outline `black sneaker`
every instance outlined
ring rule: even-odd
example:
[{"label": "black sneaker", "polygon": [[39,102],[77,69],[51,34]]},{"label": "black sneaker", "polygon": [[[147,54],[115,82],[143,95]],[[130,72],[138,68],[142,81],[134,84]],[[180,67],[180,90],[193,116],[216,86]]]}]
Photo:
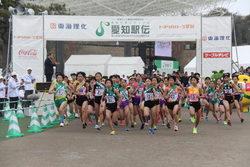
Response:
[{"label": "black sneaker", "polygon": [[241,123],[245,122],[244,121],[243,117],[242,119],[241,117]]},{"label": "black sneaker", "polygon": [[82,128],[85,129],[86,127],[86,123],[84,123],[83,125],[82,123]]},{"label": "black sneaker", "polygon": [[134,128],[134,124],[132,122],[131,127],[132,128]]},{"label": "black sneaker", "polygon": [[230,119],[227,123],[229,126],[232,126]]},{"label": "black sneaker", "polygon": [[142,124],[140,128],[142,131],[144,128],[144,124]]},{"label": "black sneaker", "polygon": [[170,123],[167,123],[167,124],[168,129],[172,128],[171,127]]},{"label": "black sneaker", "polygon": [[117,121],[113,124],[116,126],[118,126],[118,121]]}]

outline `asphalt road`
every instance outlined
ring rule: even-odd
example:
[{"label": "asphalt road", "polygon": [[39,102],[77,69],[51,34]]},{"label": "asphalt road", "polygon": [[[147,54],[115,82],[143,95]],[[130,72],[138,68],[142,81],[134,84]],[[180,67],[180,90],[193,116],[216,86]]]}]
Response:
[{"label": "asphalt road", "polygon": [[36,167],[71,166],[106,167],[110,166],[127,167],[152,167],[150,166],[161,167],[168,166],[177,167],[181,166],[188,167],[250,167],[250,113],[243,113],[245,123],[240,123],[239,118],[234,110],[232,117],[232,126],[217,124],[211,114],[209,115],[210,121],[201,120],[198,130],[198,134],[193,134],[192,131],[194,124],[188,120],[189,116],[187,108],[183,108],[182,121],[179,125],[178,133],[159,124],[158,129],[155,134],[150,134],[148,125],[144,130],[139,130],[140,124],[137,120],[137,126],[129,131],[125,131],[125,126],[119,126],[115,127],[116,135],[109,135],[110,131],[108,126],[103,127],[101,131],[94,129],[94,125],[90,125],[86,129],[82,129],[80,119],[72,120],[69,125],[62,128],[58,127],[47,131],[23,137],[0,141],[0,167]]}]

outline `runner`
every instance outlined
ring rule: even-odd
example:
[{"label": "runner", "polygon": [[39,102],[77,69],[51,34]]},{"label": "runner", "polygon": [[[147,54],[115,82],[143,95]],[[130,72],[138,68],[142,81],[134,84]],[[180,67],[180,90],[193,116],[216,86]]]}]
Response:
[{"label": "runner", "polygon": [[[206,77],[205,80],[205,85],[204,83],[203,88],[204,98],[202,99],[201,100],[202,105],[206,105],[203,107],[202,106],[203,110],[202,108],[203,113],[206,113],[210,111],[210,110],[212,111],[211,107],[210,109],[209,99],[209,95],[208,97],[206,92],[208,91],[210,83],[211,83],[211,81],[210,77]],[[205,118],[206,122],[207,121],[209,120],[207,116]]]},{"label": "runner", "polygon": [[237,110],[237,113],[239,117],[241,122],[243,123],[244,122],[244,118],[243,120],[241,113],[242,107],[242,98],[241,94],[244,93],[242,86],[242,84],[240,83],[238,83],[238,76],[233,76],[232,78],[234,83],[237,87],[236,86],[237,90],[234,89],[234,104]]},{"label": "runner", "polygon": [[135,78],[133,77],[132,76],[129,80],[128,90],[131,97],[130,96],[129,105],[130,117],[131,125],[131,126],[133,129],[136,124],[136,122],[135,118],[138,113],[135,113],[134,110],[134,104],[133,106],[134,100],[134,94],[133,96],[134,92],[134,88],[133,85],[135,82]]},{"label": "runner", "polygon": [[[171,119],[171,117],[167,107],[164,105],[165,113],[167,124],[168,129],[172,128],[171,127],[170,123]],[[163,91],[165,92],[167,88],[169,85],[168,79],[166,76],[164,79],[164,84]]]},{"label": "runner", "polygon": [[150,119],[154,119],[154,123],[153,128],[155,130],[157,130],[157,124],[160,120],[160,114],[159,116],[160,110],[160,100],[159,100],[162,95],[161,90],[159,88],[158,81],[157,77],[152,77],[152,85],[156,91],[157,97],[160,97],[153,102],[155,102],[156,116],[155,118],[150,117],[152,118]]},{"label": "runner", "polygon": [[88,100],[87,96],[88,88],[88,84],[86,82],[86,74],[83,72],[78,72],[77,75],[77,81],[78,81],[74,86],[75,94],[76,98],[76,102],[78,109],[82,112],[80,112],[82,123],[82,128],[85,129],[87,125],[87,112]]},{"label": "runner", "polygon": [[[215,119],[216,119],[216,123],[219,123],[220,121],[217,116],[216,113],[217,112],[219,111],[219,102],[217,94],[214,92],[216,92],[216,88],[214,82],[212,81],[211,80],[209,86],[206,90],[206,92],[205,92],[208,98],[209,103],[210,107],[209,107],[212,112]],[[208,120],[209,109],[208,111],[207,109],[206,116],[206,120]]]},{"label": "runner", "polygon": [[179,102],[179,94],[183,93],[182,92],[182,89],[174,83],[176,83],[176,77],[174,76],[170,76],[169,78],[168,76],[169,85],[164,93],[164,97],[166,101],[166,103],[165,104],[168,109],[168,110],[170,113],[170,114],[174,120],[174,131],[178,131],[178,117],[177,115],[180,107]]},{"label": "runner", "polygon": [[142,93],[142,97],[146,98],[145,99],[144,106],[144,117],[146,118],[150,115],[152,119],[151,118],[150,124],[150,128],[149,132],[152,134],[154,134],[153,126],[155,125],[155,119],[157,122],[157,113],[155,105],[155,100],[158,100],[157,94],[155,88],[151,85],[152,81],[150,78],[147,78],[145,81],[145,87],[143,92]]},{"label": "runner", "polygon": [[[102,82],[102,74],[99,72],[98,71],[95,75],[96,82],[92,87],[92,94],[94,95],[95,101],[95,109],[96,123],[95,128],[98,128],[98,120],[99,118],[101,123],[102,122],[104,117],[103,113],[104,112],[100,113],[100,108],[101,100],[103,92],[105,89],[105,87],[103,83]],[[104,108],[104,105],[103,106]]]},{"label": "runner", "polygon": [[159,98],[160,100],[160,114],[159,114],[162,121],[162,126],[165,126],[166,125],[165,120],[165,107],[164,103],[165,105],[165,100],[163,96],[164,90],[164,81],[161,79],[160,78],[159,85],[159,90],[161,90],[161,94]]},{"label": "runner", "polygon": [[[199,124],[201,113],[201,107],[200,98],[203,98],[203,94],[202,89],[201,87],[197,85],[199,81],[199,79],[198,78],[193,76],[192,78],[191,76],[191,83],[190,87],[187,88],[187,92],[189,103],[189,108],[190,116],[192,117],[191,120],[193,122],[195,122],[195,125],[193,129],[193,133],[197,134],[197,128]],[[193,117],[196,116],[196,119]]]},{"label": "runner", "polygon": [[[77,83],[78,82],[76,78],[77,78],[76,75],[76,73],[71,73],[70,75],[72,79],[70,82],[71,82],[71,85],[73,85]],[[75,118],[79,118],[79,114],[80,110],[79,112],[76,102],[75,104],[75,98],[73,104],[74,105],[75,113],[74,111],[75,115]],[[74,95],[74,92],[72,92],[72,95]]]},{"label": "runner", "polygon": [[121,82],[121,88],[119,88],[119,93],[120,93],[122,97],[122,101],[119,109],[120,120],[124,120],[125,119],[126,128],[124,129],[127,131],[129,131],[128,125],[129,123],[129,99],[130,95],[128,89],[130,88],[127,88],[127,83],[125,79],[122,79]]},{"label": "runner", "polygon": [[63,81],[64,77],[64,75],[62,74],[57,74],[56,77],[56,81],[52,82],[52,83],[48,92],[50,94],[55,94],[55,104],[59,113],[61,122],[60,123],[60,127],[64,127],[64,123],[68,124],[67,123],[67,122],[64,115],[67,107],[67,92],[70,96],[71,92],[70,91],[71,88]]},{"label": "runner", "polygon": [[[223,104],[224,90],[223,92],[222,84],[223,86],[222,81],[222,79],[217,79],[216,82],[216,92],[215,92],[218,97],[219,102],[219,106],[220,116],[217,118],[220,120],[222,120],[222,116],[225,112],[225,108]],[[222,122],[225,124],[227,124],[227,122],[225,121]]]},{"label": "runner", "polygon": [[[95,77],[91,77],[90,80],[88,95],[87,94],[88,100],[88,106],[87,111],[88,115],[93,116],[93,115],[95,116],[94,100],[94,95],[92,93],[92,88],[95,83],[96,79],[95,81]],[[88,122],[89,125],[92,124],[92,119]],[[94,117],[92,118],[94,119],[96,118]]]},{"label": "runner", "polygon": [[[103,94],[101,100],[105,101],[106,105],[106,117],[108,121],[109,126],[111,130],[110,134],[112,135],[116,134],[115,133],[112,122],[115,122],[117,119],[118,114],[117,109],[117,108],[120,104],[122,99],[122,97],[116,89],[112,88],[112,80],[108,79],[105,82],[106,89],[103,92]],[[101,130],[101,123],[98,128],[98,130]],[[119,98],[119,103],[117,100],[118,96]],[[111,117],[112,115],[112,119]]]},{"label": "runner", "polygon": [[[140,129],[142,130],[144,129],[145,121],[144,123],[143,113],[141,109],[140,110],[140,106],[143,107],[144,105],[143,99],[141,98],[142,96],[143,91],[144,87],[144,82],[143,84],[141,76],[142,75],[138,74],[136,76],[136,81],[133,85],[134,89],[135,89],[134,94],[134,111],[138,113],[139,114],[140,122],[141,120],[141,125]],[[143,101],[140,101],[141,100]]]}]

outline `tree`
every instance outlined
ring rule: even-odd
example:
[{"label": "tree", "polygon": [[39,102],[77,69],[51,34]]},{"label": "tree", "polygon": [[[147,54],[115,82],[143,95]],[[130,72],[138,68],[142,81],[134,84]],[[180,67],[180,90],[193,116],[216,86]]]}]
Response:
[{"label": "tree", "polygon": [[[13,1],[7,0],[3,0],[1,1],[3,5],[0,8],[0,33],[3,44],[2,51],[1,48],[0,47],[0,52],[1,50],[3,54],[2,53],[3,61],[1,65],[0,63],[0,68],[2,64],[3,69],[6,69],[7,63],[8,43],[9,35],[9,20],[11,16],[8,10],[9,6],[13,7],[15,8],[20,2],[20,0],[11,0]],[[47,10],[50,15],[70,15],[70,13],[66,8],[65,4],[58,4],[54,3],[50,4],[51,5],[47,7],[40,5],[36,5],[28,3],[23,5],[26,7],[24,8],[32,8],[35,12],[35,14],[39,14],[37,13],[40,12]],[[55,46],[53,45],[48,45],[51,46]],[[1,57],[0,59],[1,61]]]}]

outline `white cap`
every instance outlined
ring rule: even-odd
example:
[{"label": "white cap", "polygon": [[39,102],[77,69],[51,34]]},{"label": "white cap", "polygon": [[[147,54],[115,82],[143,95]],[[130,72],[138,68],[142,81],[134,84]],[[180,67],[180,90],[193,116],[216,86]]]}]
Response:
[{"label": "white cap", "polygon": [[32,70],[32,68],[30,67],[28,67],[27,70]]},{"label": "white cap", "polygon": [[12,72],[11,76],[15,76],[16,74],[16,76],[18,75],[14,72]]}]

